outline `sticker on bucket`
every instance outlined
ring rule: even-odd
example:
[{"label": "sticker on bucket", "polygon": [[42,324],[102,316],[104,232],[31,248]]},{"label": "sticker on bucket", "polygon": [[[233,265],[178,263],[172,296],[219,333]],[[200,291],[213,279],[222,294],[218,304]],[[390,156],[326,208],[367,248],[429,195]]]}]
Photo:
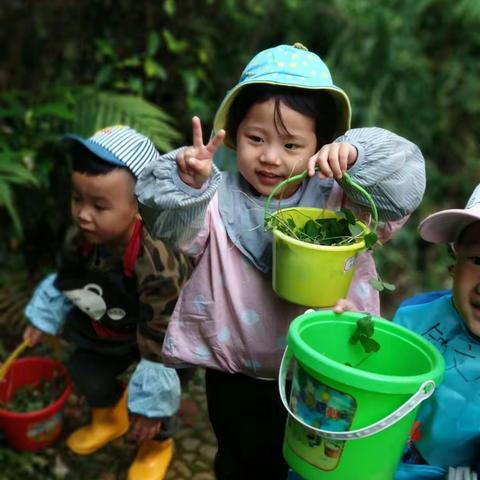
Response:
[{"label": "sticker on bucket", "polygon": [[47,441],[55,437],[60,431],[62,423],[63,412],[58,412],[53,416],[44,421],[38,422],[32,425],[29,425],[27,432],[27,436],[32,440],[39,442]]},{"label": "sticker on bucket", "polygon": [[344,272],[347,272],[354,268],[356,263],[357,256],[355,254],[354,256],[347,258],[344,263]]},{"label": "sticker on bucket", "polygon": [[285,387],[287,374],[292,356],[292,352],[287,345],[282,359],[278,379],[278,385],[281,400],[285,408],[291,417],[302,426],[323,438],[339,441],[348,440],[356,440],[373,435],[386,429],[398,422],[418,407],[421,403],[432,395],[435,390],[436,385],[434,380],[427,380],[422,383],[416,392],[404,402],[401,406],[385,417],[367,426],[353,430],[335,431],[317,427],[306,422],[292,410],[287,399]]},{"label": "sticker on bucket", "polygon": [[[357,408],[355,399],[350,395],[327,386],[311,376],[297,363],[293,377],[290,401],[290,407],[303,421],[317,428],[323,428],[333,431],[343,431],[349,429]],[[287,425],[286,440],[293,451],[307,462],[320,469],[329,471],[336,468],[341,457],[345,441],[323,438],[311,430],[306,428],[289,416]]]}]

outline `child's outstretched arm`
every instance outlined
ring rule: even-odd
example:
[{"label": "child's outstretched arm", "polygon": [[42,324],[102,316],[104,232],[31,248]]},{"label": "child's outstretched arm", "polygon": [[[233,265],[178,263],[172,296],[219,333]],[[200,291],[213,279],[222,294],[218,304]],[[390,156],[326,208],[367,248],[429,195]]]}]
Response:
[{"label": "child's outstretched arm", "polygon": [[[322,157],[322,150],[310,159],[308,167],[311,174],[315,163],[319,164],[322,178],[332,176],[337,178],[352,202],[368,209],[368,203],[362,194],[344,184],[339,173],[347,170],[354,181],[366,189],[372,196],[378,209],[380,219],[386,221],[396,221],[408,216],[418,207],[424,194],[426,182],[424,159],[418,147],[411,142],[387,130],[375,127],[350,130],[335,140],[334,144],[339,144],[339,148],[332,148],[332,144],[326,146],[329,154]],[[353,148],[357,153],[356,159]]]},{"label": "child's outstretched arm", "polygon": [[161,156],[157,161],[151,163],[146,167],[137,181],[135,192],[138,198],[140,212],[144,221],[155,238],[159,238],[176,247],[184,245],[196,237],[204,225],[207,208],[216,191],[221,179],[221,173],[213,163],[213,155],[223,140],[225,133],[222,129],[204,146],[201,125],[199,117],[194,117],[192,121],[193,133],[193,146],[179,149]]},{"label": "child's outstretched arm", "polygon": [[25,314],[30,323],[26,328],[23,334],[23,339],[28,340],[30,345],[33,346],[41,341],[43,332],[54,336],[59,332],[65,320],[66,315],[73,305],[70,302],[54,285],[57,276],[53,274],[46,277],[37,287],[30,301],[27,305],[25,310]]}]

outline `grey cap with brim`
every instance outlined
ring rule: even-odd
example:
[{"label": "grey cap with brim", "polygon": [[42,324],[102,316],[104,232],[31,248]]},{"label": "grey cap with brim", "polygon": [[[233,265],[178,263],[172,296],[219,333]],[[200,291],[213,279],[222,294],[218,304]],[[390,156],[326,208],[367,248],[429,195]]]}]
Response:
[{"label": "grey cap with brim", "polygon": [[473,223],[480,221],[480,185],[478,185],[473,192],[468,201],[465,209],[449,209],[434,213],[423,220],[419,225],[418,229],[421,237],[427,241],[434,243],[452,243],[456,242],[463,230]]}]

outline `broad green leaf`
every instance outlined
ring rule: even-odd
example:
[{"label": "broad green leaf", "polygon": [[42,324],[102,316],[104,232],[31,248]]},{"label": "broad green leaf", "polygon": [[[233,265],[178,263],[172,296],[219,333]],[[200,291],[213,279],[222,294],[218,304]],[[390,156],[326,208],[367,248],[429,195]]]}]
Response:
[{"label": "broad green leaf", "polygon": [[176,39],[174,35],[169,31],[165,29],[163,32],[163,36],[165,40],[168,50],[174,53],[181,53],[185,51],[188,47],[189,43],[185,40]]},{"label": "broad green leaf", "polygon": [[163,7],[165,12],[169,17],[173,17],[174,13],[175,15],[176,8],[176,4],[175,0],[164,0]]},{"label": "broad green leaf", "polygon": [[50,103],[41,105],[33,109],[33,115],[36,117],[53,116],[65,120],[72,120],[74,116],[71,108],[64,102],[58,102],[54,103]]},{"label": "broad green leaf", "polygon": [[158,32],[154,31],[149,34],[148,38],[147,47],[147,55],[150,57],[154,57],[156,54],[160,46],[161,42],[161,38]]},{"label": "broad green leaf", "polygon": [[168,151],[172,149],[179,138],[179,134],[173,127],[173,119],[159,108],[151,104],[139,96],[125,95],[114,93],[100,92],[93,90],[86,89],[79,91],[75,98],[75,120],[72,130],[84,136],[89,136],[95,131],[106,126],[122,123],[126,123],[151,139],[160,151]]},{"label": "broad green leaf", "polygon": [[363,228],[357,224],[349,224],[349,228],[351,235],[356,237],[361,236],[363,232]]},{"label": "broad green leaf", "polygon": [[120,68],[134,68],[140,66],[142,62],[140,58],[136,56],[132,56],[125,59],[120,62],[116,65]]},{"label": "broad green leaf", "polygon": [[111,65],[104,65],[98,72],[95,78],[95,84],[98,86],[102,86],[106,84],[111,81],[113,74],[113,70]]},{"label": "broad green leaf", "polygon": [[164,68],[159,64],[153,60],[149,58],[147,58],[144,62],[144,69],[146,76],[150,78],[153,77],[160,78],[161,80],[165,80],[167,75],[167,74]]},{"label": "broad green leaf", "polygon": [[9,185],[0,179],[0,207],[5,207],[12,221],[16,233],[19,238],[23,238],[23,230],[20,218],[14,204],[13,200],[12,191]]}]

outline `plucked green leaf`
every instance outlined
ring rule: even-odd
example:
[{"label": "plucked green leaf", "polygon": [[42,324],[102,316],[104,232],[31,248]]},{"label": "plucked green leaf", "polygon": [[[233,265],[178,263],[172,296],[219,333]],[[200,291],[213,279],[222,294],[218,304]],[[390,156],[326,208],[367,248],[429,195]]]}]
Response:
[{"label": "plucked green leaf", "polygon": [[378,278],[370,278],[368,281],[369,284],[376,290],[380,292],[384,290],[384,285],[382,281]]},{"label": "plucked green leaf", "polygon": [[374,232],[370,232],[364,236],[364,238],[365,244],[367,249],[371,249],[376,243],[378,239],[378,237],[376,233]]}]

